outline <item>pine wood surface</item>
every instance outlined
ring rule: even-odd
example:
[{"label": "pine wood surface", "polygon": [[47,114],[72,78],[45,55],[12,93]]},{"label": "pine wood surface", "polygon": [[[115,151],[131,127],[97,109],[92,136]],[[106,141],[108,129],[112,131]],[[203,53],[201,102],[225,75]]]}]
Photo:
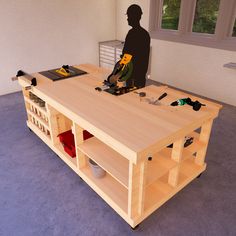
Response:
[{"label": "pine wood surface", "polygon": [[[81,76],[54,82],[49,81],[41,75],[35,74],[39,84],[32,89],[50,104],[71,119],[78,122],[85,129],[123,155],[134,162],[137,163],[138,154],[144,151],[148,153],[150,147],[151,154],[159,148],[160,149],[165,145],[170,144],[178,135],[183,136],[183,132],[188,131],[185,127],[194,127],[195,123],[197,127],[203,121],[217,116],[221,106],[215,103],[204,100],[191,95],[174,90],[164,86],[159,87],[152,85],[139,90],[141,92],[146,92],[147,96],[140,100],[139,96],[133,92],[119,96],[114,96],[105,92],[98,92],[94,88],[102,85],[102,81],[107,77],[109,71],[92,65],[84,64],[77,67],[88,72],[88,74]],[[197,112],[187,105],[174,107],[168,105],[172,102],[183,97],[189,97],[208,105]],[[159,105],[152,105],[147,102],[151,99],[157,99],[163,92],[167,92],[168,96],[163,99]],[[155,150],[152,150],[151,146],[155,146]],[[159,143],[161,146],[155,145]]]},{"label": "pine wood surface", "polygon": [[[46,108],[41,108],[29,99],[29,92],[23,89],[28,118],[27,125],[34,132],[68,165],[122,217],[133,227],[139,223],[184,187],[206,169],[205,158],[213,120],[218,116],[221,105],[163,86],[148,86],[138,91],[146,93],[146,97],[140,99],[137,93],[132,92],[117,97],[107,93],[95,91],[95,87],[101,86],[104,79],[109,75],[110,71],[88,64],[84,64],[77,67],[88,72],[86,75],[58,81],[52,82],[40,74],[34,74],[38,82],[37,87],[32,87],[31,91],[46,102]],[[75,138],[76,150],[76,158],[72,158],[64,152],[63,147],[58,138],[58,134],[71,128]],[[169,105],[172,101],[187,97],[208,105],[196,113],[189,105],[174,107]],[[88,164],[88,158],[94,160],[107,172],[104,178],[98,179],[94,177]],[[154,101],[165,91],[168,95],[157,105],[148,104],[150,100]],[[187,147],[183,148],[185,136],[194,137],[193,143]],[[87,140],[83,140],[83,132],[84,128],[95,136]],[[30,85],[22,76],[18,82],[24,87]],[[48,133],[41,129],[42,124],[50,132]],[[165,147],[173,142],[173,148]],[[148,157],[153,157],[149,162]]]}]

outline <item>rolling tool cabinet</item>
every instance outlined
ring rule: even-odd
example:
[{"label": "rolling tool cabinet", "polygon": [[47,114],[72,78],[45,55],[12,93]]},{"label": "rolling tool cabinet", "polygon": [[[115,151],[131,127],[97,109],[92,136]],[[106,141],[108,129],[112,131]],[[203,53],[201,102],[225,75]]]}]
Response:
[{"label": "rolling tool cabinet", "polygon": [[120,60],[121,59],[120,56],[121,56],[124,44],[124,42],[117,40],[109,40],[111,41],[107,41],[99,42],[99,66],[102,67],[110,69],[113,69],[116,62]]},{"label": "rolling tool cabinet", "polygon": [[[23,88],[29,85],[23,76],[19,78],[19,82],[22,87],[28,119],[27,126],[37,135],[102,198],[132,227],[136,226],[168,200],[203,172],[206,168],[205,158],[213,121],[218,115],[221,105],[172,89],[166,86],[148,86],[137,91],[144,92],[148,95],[142,101],[136,93],[132,92],[117,97],[105,92],[98,92],[94,88],[100,85],[109,73],[106,69],[87,64],[76,66],[89,74],[54,82],[37,73],[33,75],[37,78],[37,85],[29,91],[46,102],[45,107],[41,107],[31,100],[28,91]],[[75,140],[76,157],[72,158],[64,150],[57,135],[71,129]],[[189,105],[174,107],[168,105],[172,102],[182,97],[189,97],[194,100],[198,100],[206,105],[196,112]],[[106,171],[106,175],[100,179],[93,176],[87,160],[91,159]],[[149,104],[146,99],[158,97],[165,92],[169,94],[157,105]],[[183,147],[186,135],[193,137],[193,143],[187,147]],[[94,136],[84,140],[83,135],[85,129]],[[173,144],[173,148],[167,148],[169,144]]]}]

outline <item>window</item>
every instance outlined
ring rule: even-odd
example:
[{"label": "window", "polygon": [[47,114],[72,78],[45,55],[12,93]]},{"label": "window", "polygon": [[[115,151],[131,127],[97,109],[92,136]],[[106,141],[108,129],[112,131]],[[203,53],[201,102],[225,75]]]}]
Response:
[{"label": "window", "polygon": [[180,4],[181,0],[165,0],[163,1],[162,16],[162,21],[161,28],[163,29],[167,29],[178,30],[179,17],[180,11]]},{"label": "window", "polygon": [[215,29],[218,13],[220,0],[197,0],[195,10],[195,14],[192,31],[195,32],[204,33],[213,34],[215,33]]},{"label": "window", "polygon": [[235,17],[236,11],[236,0],[150,0],[150,13],[149,30],[152,38],[177,42],[197,45],[216,48],[236,51],[236,21]]},{"label": "window", "polygon": [[232,36],[235,37],[236,37],[236,18],[235,20],[233,30]]}]

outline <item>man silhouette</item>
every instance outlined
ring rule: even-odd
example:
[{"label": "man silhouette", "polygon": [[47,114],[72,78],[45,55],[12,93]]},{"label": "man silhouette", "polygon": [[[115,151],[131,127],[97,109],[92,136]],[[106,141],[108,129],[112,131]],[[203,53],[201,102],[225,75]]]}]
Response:
[{"label": "man silhouette", "polygon": [[126,82],[126,86],[129,87],[135,86],[139,88],[145,87],[146,79],[146,74],[148,67],[150,48],[150,38],[149,34],[145,29],[140,26],[140,21],[142,13],[140,6],[134,4],[129,6],[127,10],[127,14],[128,18],[127,17],[128,24],[132,27],[129,31],[126,37],[123,50],[123,55],[127,53],[132,55],[133,68],[133,72],[131,77]]}]

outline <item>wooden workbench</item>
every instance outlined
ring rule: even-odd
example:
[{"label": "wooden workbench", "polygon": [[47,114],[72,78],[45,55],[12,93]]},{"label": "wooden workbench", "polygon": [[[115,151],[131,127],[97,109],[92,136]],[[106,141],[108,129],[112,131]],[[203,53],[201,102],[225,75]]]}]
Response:
[{"label": "wooden workbench", "polygon": [[[215,103],[163,86],[158,87],[151,85],[139,90],[141,92],[146,92],[147,96],[140,99],[138,94],[132,92],[119,96],[114,96],[108,93],[95,91],[95,87],[100,86],[110,72],[106,70],[89,64],[85,64],[77,67],[88,72],[88,74],[68,79],[53,82],[38,73],[34,74],[37,79],[38,86],[32,87],[31,92],[46,102],[46,106],[41,108],[29,98],[29,91],[23,88],[30,84],[23,76],[18,79],[22,87],[28,117],[27,126],[36,134],[69,166],[128,223],[133,227],[137,225],[169,199],[199,175],[206,169],[205,157],[213,121],[218,115],[221,106]],[[72,158],[65,152],[58,138],[58,134],[71,129],[75,137],[76,158]],[[196,112],[189,105],[174,107],[169,105],[172,101],[189,96],[193,101],[197,100],[207,105]],[[94,177],[88,164],[88,158],[92,159],[107,172],[105,177],[99,179]],[[156,99],[166,91],[167,95],[158,106],[147,103],[151,99]],[[185,136],[194,137],[194,141],[189,147],[184,147]],[[83,141],[83,130],[88,131],[95,136]],[[173,143],[173,148],[166,147]]]}]

